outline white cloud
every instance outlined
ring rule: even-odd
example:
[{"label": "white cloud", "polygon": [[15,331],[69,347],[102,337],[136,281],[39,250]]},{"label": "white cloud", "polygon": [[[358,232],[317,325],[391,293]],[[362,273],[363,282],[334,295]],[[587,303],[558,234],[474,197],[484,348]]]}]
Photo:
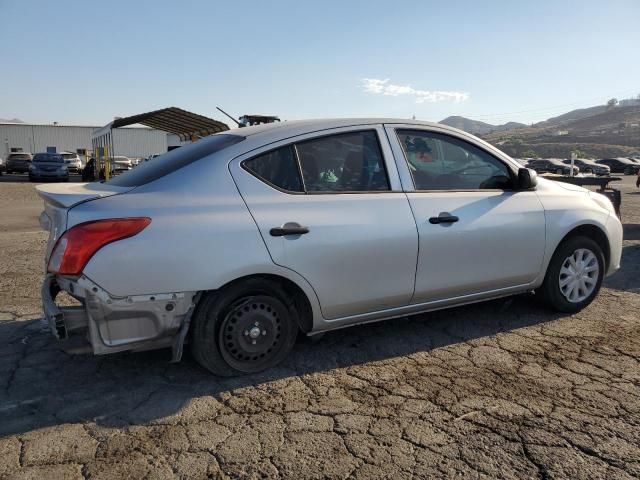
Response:
[{"label": "white cloud", "polygon": [[390,79],[377,79],[363,78],[362,83],[363,91],[374,94],[379,94],[387,96],[394,96],[407,95],[414,96],[416,103],[432,102],[451,101],[458,103],[469,99],[469,94],[465,92],[447,91],[431,91],[415,89],[408,85],[397,85],[389,83]]}]

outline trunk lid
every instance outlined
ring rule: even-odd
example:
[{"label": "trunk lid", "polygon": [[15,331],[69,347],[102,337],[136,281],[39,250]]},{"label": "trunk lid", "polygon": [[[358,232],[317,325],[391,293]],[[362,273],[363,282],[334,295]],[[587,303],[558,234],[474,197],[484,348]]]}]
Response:
[{"label": "trunk lid", "polygon": [[58,183],[37,186],[36,190],[39,196],[42,197],[46,204],[51,204],[57,207],[70,208],[77,204],[91,200],[111,196],[129,191],[134,187],[123,187],[102,183],[93,182],[95,183],[76,183],[72,184]]},{"label": "trunk lid", "polygon": [[44,210],[40,216],[40,226],[50,233],[45,257],[45,270],[52,250],[59,237],[67,230],[67,213],[74,205],[93,200],[127,192],[135,187],[123,187],[94,182],[96,183],[80,183],[72,184],[58,183],[46,185],[39,185],[35,188],[38,194],[44,201]]}]

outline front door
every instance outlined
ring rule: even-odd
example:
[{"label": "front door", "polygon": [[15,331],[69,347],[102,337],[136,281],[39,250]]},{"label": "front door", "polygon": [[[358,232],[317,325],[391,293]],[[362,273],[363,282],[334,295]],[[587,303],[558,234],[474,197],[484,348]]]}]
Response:
[{"label": "front door", "polygon": [[331,130],[331,134],[318,132],[274,145],[233,161],[230,166],[233,177],[259,229],[274,262],[298,273],[312,285],[318,297],[324,318],[333,319],[407,305],[413,294],[418,245],[416,226],[405,194],[401,190],[399,178],[382,128],[368,126]]},{"label": "front door", "polygon": [[545,248],[545,218],[544,211],[535,191],[515,191],[514,186],[515,180],[511,170],[504,161],[479,147],[460,138],[432,131],[407,127],[388,130],[400,166],[407,167],[410,174],[408,197],[419,232],[419,255],[413,304],[492,292],[528,284],[540,274]]}]

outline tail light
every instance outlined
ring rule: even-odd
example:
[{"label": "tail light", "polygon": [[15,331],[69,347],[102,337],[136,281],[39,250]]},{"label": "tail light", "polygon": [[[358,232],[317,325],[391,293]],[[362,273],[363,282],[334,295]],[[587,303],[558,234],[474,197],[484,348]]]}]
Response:
[{"label": "tail light", "polygon": [[151,223],[151,219],[146,217],[134,218],[110,219],[93,221],[79,224],[66,231],[57,242],[50,257],[47,270],[52,273],[67,275],[79,275],[93,255],[101,248],[110,243],[134,236],[140,232]]}]

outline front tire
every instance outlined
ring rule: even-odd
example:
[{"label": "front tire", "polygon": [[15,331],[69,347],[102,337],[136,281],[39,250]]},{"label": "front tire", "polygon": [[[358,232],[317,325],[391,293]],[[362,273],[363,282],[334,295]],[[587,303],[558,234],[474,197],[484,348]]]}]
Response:
[{"label": "front tire", "polygon": [[591,303],[599,291],[603,280],[606,267],[604,255],[599,245],[590,238],[580,236],[571,238],[559,245],[550,262],[543,284],[537,292],[548,306],[558,311],[570,313],[578,312]]},{"label": "front tire", "polygon": [[259,372],[274,366],[282,361],[292,349],[298,333],[298,313],[292,300],[277,283],[255,277],[231,286],[221,291],[208,294],[202,298],[195,313],[192,334],[192,351],[195,358],[204,368],[217,375],[229,376]]}]

